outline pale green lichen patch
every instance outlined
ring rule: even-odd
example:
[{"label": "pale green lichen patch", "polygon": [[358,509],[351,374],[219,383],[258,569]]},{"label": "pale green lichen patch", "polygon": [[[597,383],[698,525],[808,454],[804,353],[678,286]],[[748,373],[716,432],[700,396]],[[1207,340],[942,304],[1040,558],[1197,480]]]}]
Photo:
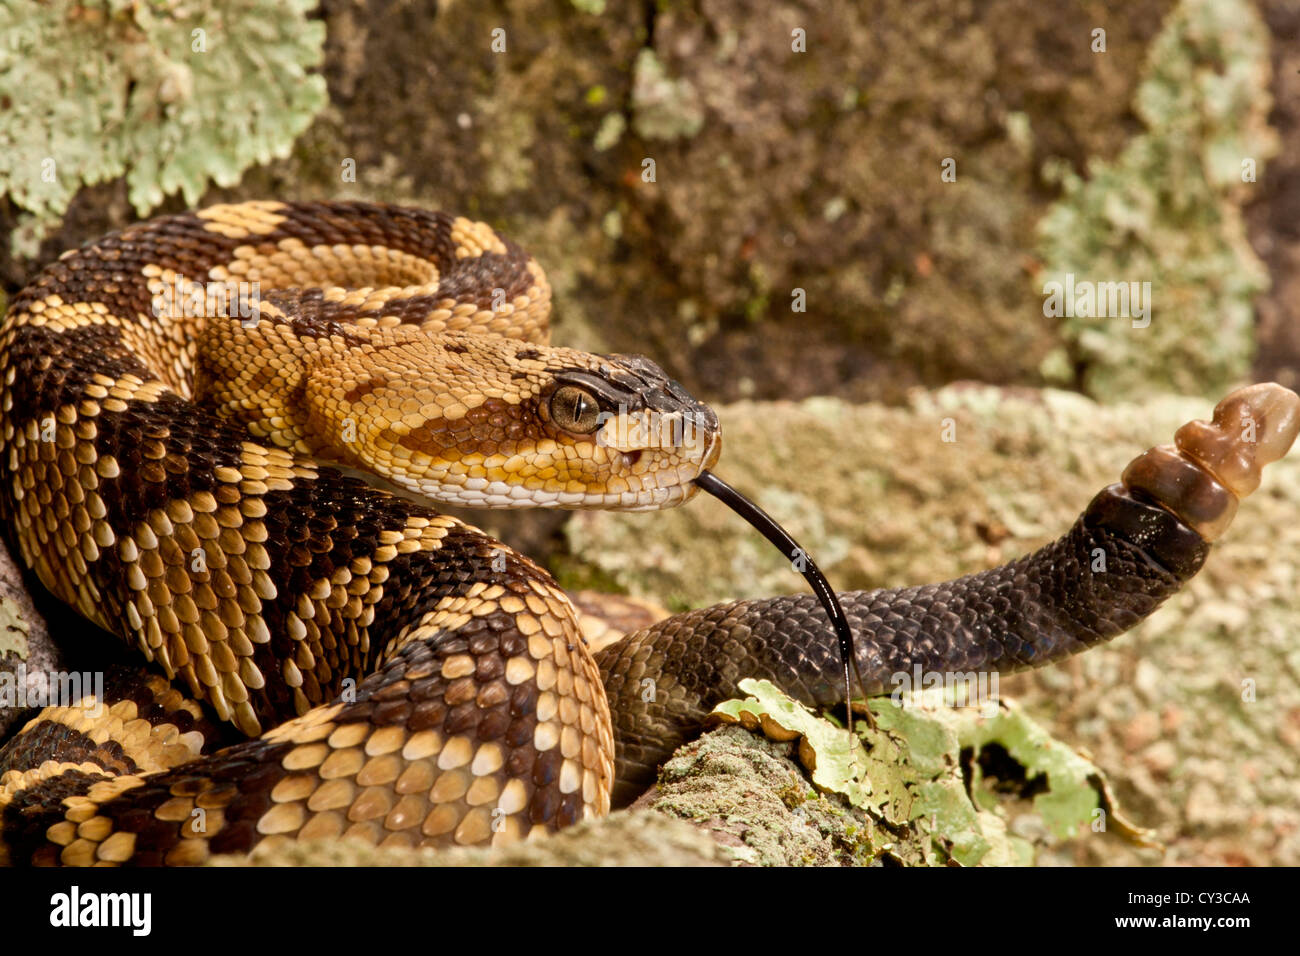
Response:
[{"label": "pale green lichen patch", "polygon": [[19,659],[26,660],[29,654],[28,639],[30,624],[22,617],[20,607],[11,599],[5,596],[0,602],[0,659],[9,654],[15,654]]},{"label": "pale green lichen patch", "polygon": [[744,700],[731,700],[716,706],[710,716],[724,723],[739,724],[749,730],[761,729],[770,739],[798,739],[800,760],[810,772],[814,785],[823,791],[842,794],[853,805],[863,807],[871,805],[871,785],[865,775],[866,755],[856,737],[824,720],[820,720],[800,704],[784,694],[769,681],[746,679],[739,681],[740,690],[752,696]]},{"label": "pale green lichen patch", "polygon": [[963,719],[959,734],[962,746],[974,748],[971,789],[989,795],[983,788],[985,782],[978,758],[981,749],[996,744],[1004,748],[1013,760],[1023,767],[1025,780],[1032,784],[1038,777],[1045,777],[1047,790],[1033,794],[1032,803],[1051,832],[1060,839],[1075,835],[1080,825],[1099,822],[1099,793],[1093,782],[1105,777],[1094,764],[1063,743],[1052,738],[1043,728],[1026,717],[1020,709],[1010,702],[1005,702],[992,719],[977,718],[969,712],[958,712]]},{"label": "pale green lichen patch", "polygon": [[1079,364],[1085,390],[1104,400],[1169,391],[1215,396],[1246,374],[1254,349],[1253,297],[1268,287],[1267,272],[1248,242],[1240,207],[1253,196],[1265,162],[1277,149],[1276,133],[1269,127],[1269,35],[1254,5],[1244,0],[1184,0],[1173,10],[1148,52],[1144,76],[1134,98],[1134,108],[1146,127],[1113,162],[1092,161],[1086,181],[1056,161],[1044,171],[1061,182],[1065,195],[1042,218],[1039,229],[1045,311],[1062,323],[1067,346],[1047,357],[1040,368],[1045,376],[1071,381]]},{"label": "pale green lichen patch", "polygon": [[223,0],[202,4],[109,2],[87,3],[58,0],[49,3],[0,5],[0,102],[5,103],[5,122],[0,125],[0,190],[42,223],[58,218],[80,186],[126,175],[131,203],[142,216],[178,190],[189,204],[197,204],[211,180],[224,187],[234,186],[249,166],[287,156],[293,142],[327,101],[324,79],[307,71],[321,64],[325,25],[306,17],[316,4],[303,0],[268,5],[252,0]]},{"label": "pale green lichen patch", "polygon": [[649,140],[668,140],[693,137],[703,127],[704,116],[698,93],[688,80],[672,78],[653,51],[647,48],[639,51],[634,65],[631,98],[633,113],[633,126],[638,135]]},{"label": "pale green lichen patch", "polygon": [[[948,707],[937,705],[928,692],[903,707],[886,707],[878,711],[881,726],[908,743],[908,757],[922,778],[917,788],[916,818],[930,818],[934,835],[949,844],[954,859],[965,864],[1018,864],[1032,861],[1034,845],[1008,826],[1014,819],[1018,830],[1040,833],[1050,842],[1074,837],[1084,825],[1103,833],[1109,825],[1118,835],[1135,842],[1149,843],[1150,834],[1128,821],[1114,803],[1105,774],[1092,762],[1052,736],[1014,704],[1004,699],[992,713],[981,707]],[[1024,812],[1032,812],[1038,820],[1027,826],[1008,802],[1008,793],[1028,795]],[[997,769],[996,775],[986,770],[985,752],[999,758],[986,765]],[[959,766],[964,770],[956,775],[948,771]]]},{"label": "pale green lichen patch", "polygon": [[[738,723],[778,741],[796,740],[796,751],[820,791],[840,793],[852,805],[867,812],[879,828],[895,836],[887,849],[896,860],[934,864],[950,858],[962,865],[1024,865],[1034,861],[1035,842],[1012,833],[1004,807],[1006,787],[1032,792],[1032,810],[1041,820],[1039,829],[1055,839],[1066,839],[1088,822],[1104,829],[1106,816],[1100,807],[1106,777],[1095,765],[1052,737],[1011,704],[992,708],[949,708],[929,694],[872,702],[876,728],[860,722],[857,729],[870,746],[870,756],[858,746],[846,751],[843,731],[810,713],[766,681],[742,680],[741,690],[753,696],[743,701],[728,701],[714,710],[715,719]],[[1000,764],[998,778],[983,771],[982,750],[997,747],[1011,759]],[[1108,805],[1121,835],[1141,834]],[[900,852],[900,844],[910,842],[912,853]],[[678,800],[674,808],[681,813],[685,804]],[[886,851],[877,839],[875,853]]]}]

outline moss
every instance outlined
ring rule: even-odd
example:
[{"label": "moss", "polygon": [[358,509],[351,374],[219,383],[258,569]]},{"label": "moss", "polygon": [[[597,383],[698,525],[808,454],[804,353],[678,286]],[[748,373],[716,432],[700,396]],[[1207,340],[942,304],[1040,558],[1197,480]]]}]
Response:
[{"label": "moss", "polygon": [[[619,350],[647,352],[666,361],[687,386],[730,397],[801,396],[830,391],[854,397],[896,396],[906,383],[963,377],[1037,381],[1039,363],[1059,341],[1056,326],[1041,319],[1041,301],[1025,280],[1036,222],[1048,204],[1037,170],[1042,156],[1064,150],[1073,155],[1118,148],[1143,49],[1167,3],[1142,1],[1104,14],[1118,53],[1103,61],[1071,38],[1087,37],[1098,11],[1007,0],[976,6],[926,0],[862,5],[827,0],[805,7],[773,6],[758,29],[746,3],[664,4],[654,20],[653,54],[666,75],[698,92],[705,122],[688,138],[652,140],[635,128],[615,152],[626,169],[646,154],[657,159],[658,182],[631,186],[622,271],[609,285],[610,316],[638,316],[625,331],[620,319],[606,336]],[[958,182],[941,182],[940,162],[950,155],[958,160]],[[806,290],[807,313],[791,312],[791,289]],[[791,30],[806,30],[807,53],[791,50]]]},{"label": "moss", "polygon": [[626,121],[621,113],[609,113],[603,119],[593,141],[593,148],[598,152],[602,152],[616,146],[626,129]]}]

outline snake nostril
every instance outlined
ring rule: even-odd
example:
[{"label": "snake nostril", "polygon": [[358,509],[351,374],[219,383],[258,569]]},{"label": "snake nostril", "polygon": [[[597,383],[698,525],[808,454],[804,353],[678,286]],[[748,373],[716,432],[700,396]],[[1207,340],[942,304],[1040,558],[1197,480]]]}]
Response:
[{"label": "snake nostril", "polygon": [[643,451],[639,449],[623,453],[625,465],[630,468],[635,466],[639,461],[642,455]]}]

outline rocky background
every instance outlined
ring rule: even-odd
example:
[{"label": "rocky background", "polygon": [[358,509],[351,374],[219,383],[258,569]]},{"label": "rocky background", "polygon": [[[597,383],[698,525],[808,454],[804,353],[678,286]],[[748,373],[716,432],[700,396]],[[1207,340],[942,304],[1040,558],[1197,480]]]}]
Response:
[{"label": "rocky background", "polygon": [[[720,474],[756,498],[806,545],[839,588],[879,587],[938,579],[994,565],[1054,538],[1127,460],[1246,380],[1300,385],[1300,16],[1288,0],[1147,0],[1045,4],[1030,0],[812,0],[808,2],[527,0],[482,4],[420,0],[134,5],[55,2],[2,27],[20,40],[0,55],[0,278],[10,294],[59,252],[143,215],[240,198],[365,198],[448,208],[487,220],[521,242],[544,264],[556,289],[556,340],[591,350],[647,353],[722,414],[726,444]],[[1042,862],[1300,864],[1300,651],[1297,645],[1300,467],[1287,461],[1272,472],[1193,587],[1139,630],[1063,666],[1002,684],[1061,740],[1089,751],[1136,822],[1158,831],[1163,852],[1088,833],[1064,842],[1025,825]],[[476,516],[476,521],[550,563],[565,585],[620,591],[680,608],[801,586],[768,548],[723,511],[699,500],[670,515]],[[1043,284],[1065,274],[1153,282],[1152,325],[1044,317]],[[956,442],[940,440],[944,420],[956,422]]]}]

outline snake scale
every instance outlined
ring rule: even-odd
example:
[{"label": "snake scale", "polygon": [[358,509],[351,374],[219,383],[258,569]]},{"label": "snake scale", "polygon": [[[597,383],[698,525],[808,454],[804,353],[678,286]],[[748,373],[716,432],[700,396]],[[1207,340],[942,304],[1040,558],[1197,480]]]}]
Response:
[{"label": "snake scale", "polygon": [[[0,514],[19,556],[53,595],[142,653],[148,669],[112,668],[101,701],[60,702],[41,711],[0,751],[0,858],[9,863],[185,865],[270,842],[345,837],[380,845],[499,844],[554,830],[629,802],[742,677],[767,677],[810,706],[841,702],[836,639],[813,595],[741,601],[678,614],[590,655],[571,602],[541,567],[432,504],[656,509],[687,501],[719,454],[718,419],[646,358],[594,355],[548,345],[549,286],[538,264],[488,226],[444,214],[377,204],[250,202],[148,220],[56,260],[13,299],[0,335]],[[1011,670],[1042,665],[1116,636],[1150,613],[1194,575],[1266,463],[1283,455],[1300,427],[1300,399],[1278,385],[1255,385],[1228,396],[1210,423],[1191,422],[1095,497],[1066,534],[1030,556],[950,583],[840,595],[856,636],[856,664],[869,694],[883,690],[893,672]],[[233,288],[256,290],[253,320],[233,307]],[[693,441],[654,441],[655,436],[686,423]]]}]

